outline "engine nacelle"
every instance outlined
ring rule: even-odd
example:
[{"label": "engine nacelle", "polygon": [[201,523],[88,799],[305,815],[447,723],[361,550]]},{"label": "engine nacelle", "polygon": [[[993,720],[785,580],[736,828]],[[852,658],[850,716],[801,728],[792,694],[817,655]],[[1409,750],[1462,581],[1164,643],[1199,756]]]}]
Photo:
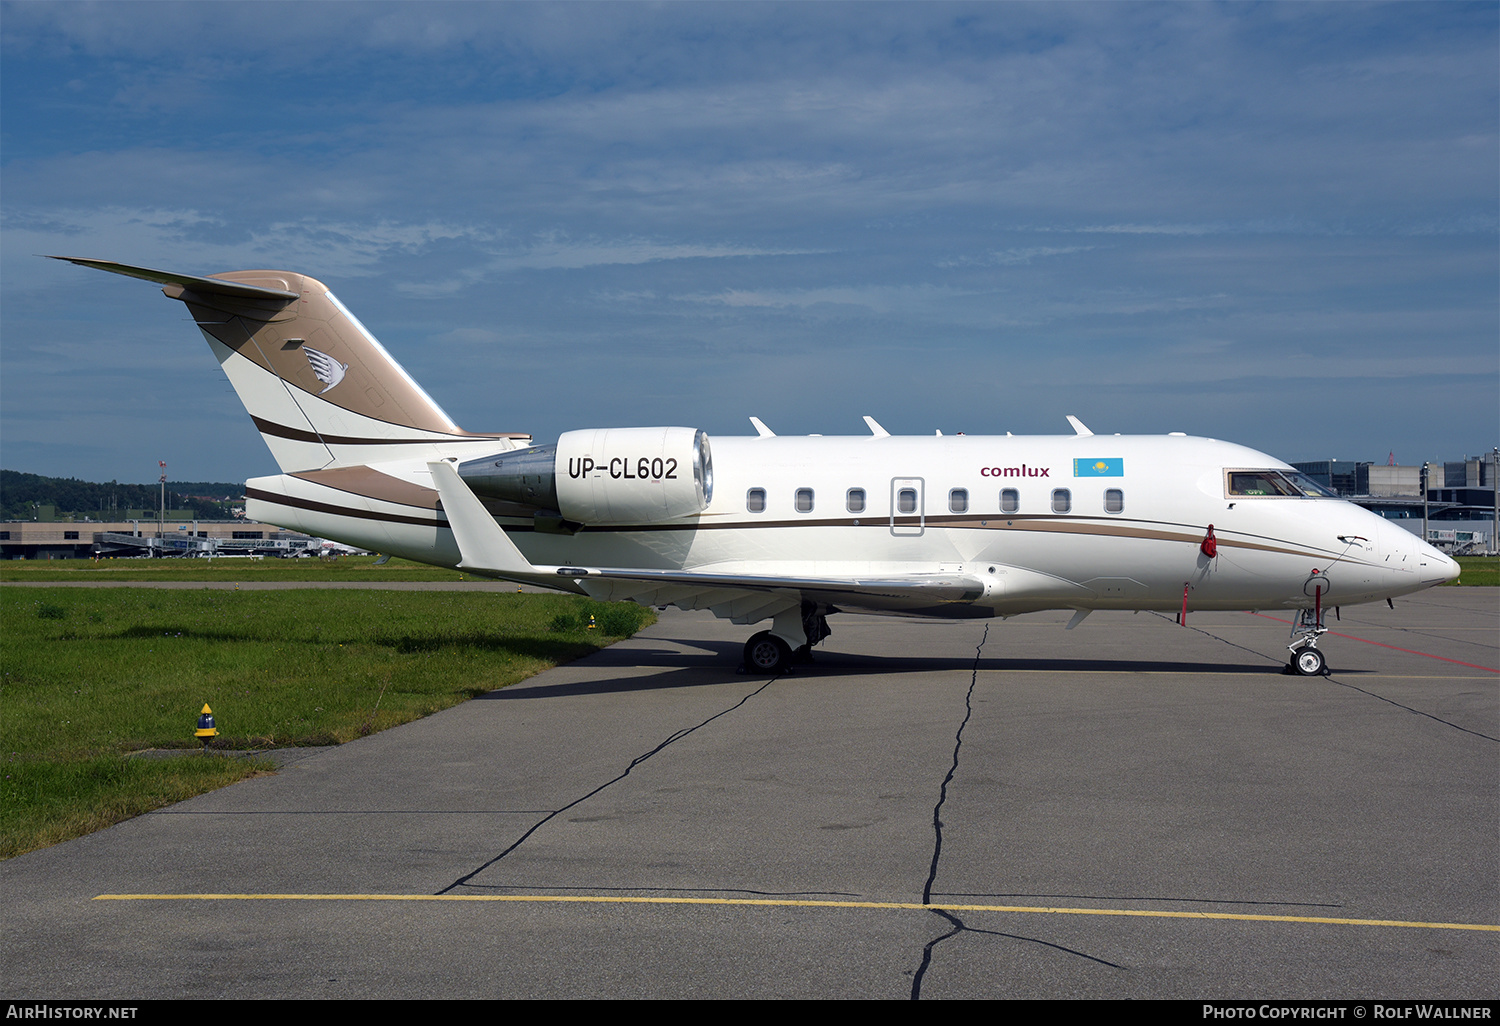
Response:
[{"label": "engine nacelle", "polygon": [[712,499],[712,462],[708,438],[703,431],[684,427],[589,429],[567,432],[558,438],[556,457],[556,489],[560,513],[568,520],[586,524],[653,523],[697,514],[706,509]]},{"label": "engine nacelle", "polygon": [[464,462],[457,471],[475,494],[539,512],[557,511],[565,521],[587,525],[653,523],[702,513],[712,498],[712,466],[709,442],[704,431],[681,427],[588,429],[564,433],[555,446],[537,446]]}]

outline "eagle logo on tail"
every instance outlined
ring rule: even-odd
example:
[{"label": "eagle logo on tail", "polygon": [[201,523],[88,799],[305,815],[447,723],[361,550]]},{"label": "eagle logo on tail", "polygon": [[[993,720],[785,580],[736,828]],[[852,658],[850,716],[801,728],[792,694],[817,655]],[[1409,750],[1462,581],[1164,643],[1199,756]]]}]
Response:
[{"label": "eagle logo on tail", "polygon": [[348,364],[341,363],[326,353],[304,346],[303,350],[317,379],[327,385],[318,394],[323,394],[335,387],[342,381],[348,368]]}]

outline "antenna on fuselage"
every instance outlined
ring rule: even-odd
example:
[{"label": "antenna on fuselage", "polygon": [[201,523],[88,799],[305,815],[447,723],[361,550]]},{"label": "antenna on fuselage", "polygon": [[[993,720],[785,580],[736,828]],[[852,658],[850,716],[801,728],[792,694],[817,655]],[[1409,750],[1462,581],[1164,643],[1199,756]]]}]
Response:
[{"label": "antenna on fuselage", "polygon": [[763,422],[757,417],[752,416],[748,418],[755,429],[759,437],[775,437],[775,433]]},{"label": "antenna on fuselage", "polygon": [[881,438],[890,437],[890,433],[871,417],[867,415],[862,418],[875,438]]},{"label": "antenna on fuselage", "polygon": [[1077,436],[1092,436],[1094,433],[1081,422],[1077,417],[1070,414],[1066,415],[1066,419],[1074,429]]}]

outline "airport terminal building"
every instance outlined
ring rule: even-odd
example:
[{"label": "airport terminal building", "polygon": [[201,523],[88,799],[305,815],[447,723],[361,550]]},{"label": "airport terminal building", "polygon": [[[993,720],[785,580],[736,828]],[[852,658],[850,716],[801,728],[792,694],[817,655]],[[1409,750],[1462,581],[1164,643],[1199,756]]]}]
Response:
[{"label": "airport terminal building", "polygon": [[78,520],[0,522],[0,559],[55,559],[129,557],[296,556],[319,554],[323,539],[251,521],[158,520],[154,518],[109,522]]},{"label": "airport terminal building", "polygon": [[[1421,536],[1426,515],[1426,540],[1443,549],[1461,554],[1494,552],[1497,473],[1496,452],[1425,466],[1329,460],[1298,462],[1292,466],[1331,490]],[[1425,494],[1423,487],[1424,468],[1427,476]]]}]

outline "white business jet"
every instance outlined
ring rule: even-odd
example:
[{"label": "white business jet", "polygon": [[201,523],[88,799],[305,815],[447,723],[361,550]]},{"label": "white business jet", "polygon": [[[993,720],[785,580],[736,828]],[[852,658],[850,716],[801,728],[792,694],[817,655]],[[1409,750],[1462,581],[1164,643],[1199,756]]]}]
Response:
[{"label": "white business jet", "polygon": [[756,437],[715,438],[689,427],[589,429],[565,432],[554,445],[536,445],[527,433],[470,433],[459,428],[320,281],[289,271],[253,270],[198,277],[97,260],[56,258],[149,281],[186,304],[284,473],[247,481],[247,516],[368,550],[603,599],[711,611],[738,624],[772,623],[744,646],[747,670],[780,673],[829,635],[827,615],[841,610],[949,618],[982,618],[1045,610],[1073,610],[1070,629],[1097,609],[1170,611],[1272,609],[1296,610],[1289,669],[1308,676],[1327,672],[1319,646],[1325,608],[1388,599],[1455,579],[1458,564],[1412,534],[1322,488],[1281,461],[1239,445],[1198,437],[1095,435],[1071,415],[1072,436],[896,436],[867,416],[868,436],[782,438],[753,416]]}]

